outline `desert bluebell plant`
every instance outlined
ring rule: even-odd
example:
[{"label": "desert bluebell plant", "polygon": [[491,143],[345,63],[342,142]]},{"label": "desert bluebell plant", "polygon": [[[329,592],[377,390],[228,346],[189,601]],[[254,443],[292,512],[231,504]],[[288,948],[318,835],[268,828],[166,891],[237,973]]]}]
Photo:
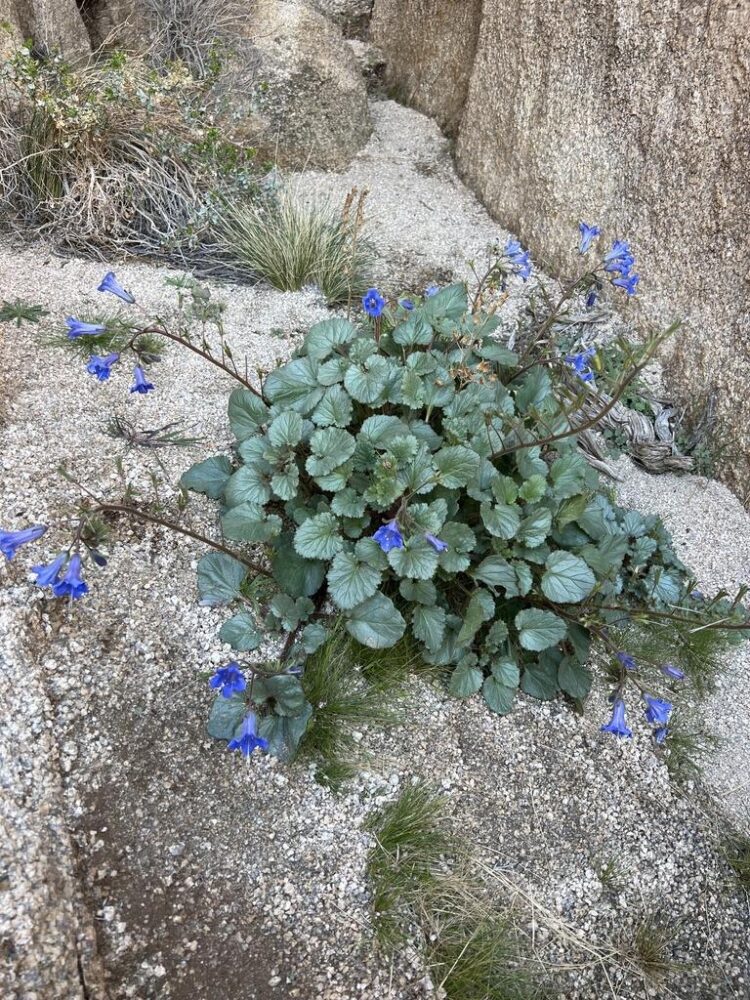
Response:
[{"label": "desert bluebell plant", "polygon": [[[593,347],[567,357],[556,348],[555,326],[593,286],[601,290],[607,276],[633,278],[633,254],[622,240],[568,286],[562,297],[511,348],[497,336],[499,320],[483,303],[490,289],[501,296],[508,280],[532,281],[529,253],[514,240],[496,249],[471,301],[464,283],[390,301],[374,287],[367,292],[356,317],[333,316],[312,326],[292,358],[254,383],[238,369],[222,336],[220,353],[156,321],[140,326],[122,321],[108,354],[94,355],[86,367],[100,379],[130,354],[135,362],[135,394],[153,390],[142,364],[155,363],[164,339],[194,351],[236,381],[227,410],[236,445],[229,452],[206,457],[185,472],[180,485],[218,503],[222,538],[208,537],[148,506],[87,495],[85,517],[126,515],[170,527],[210,547],[197,566],[200,602],[232,609],[219,634],[237,657],[213,673],[209,683],[216,694],[208,731],[248,757],[258,747],[290,760],[314,715],[300,679],[306,659],[329,639],[333,621],[368,649],[387,650],[409,637],[425,661],[445,671],[449,692],[462,699],[480,694],[489,709],[502,715],[512,710],[518,689],[535,698],[584,701],[591,686],[590,651],[593,643],[606,652],[612,672],[612,720],[601,729],[623,738],[633,735],[626,718],[630,694],[641,699],[656,742],[664,741],[673,707],[665,689],[701,669],[696,645],[713,632],[740,636],[750,625],[739,598],[700,599],[660,520],[618,507],[576,444],[579,433],[598,424],[672,331],[649,335],[608,395],[584,411]],[[35,569],[38,585],[73,600],[85,594],[81,555],[102,561],[96,532],[85,529],[68,552]],[[678,650],[659,656],[629,646],[632,626],[651,622],[679,636]],[[10,559],[20,545],[40,540],[44,527],[0,533],[0,548]],[[580,254],[593,256],[598,227],[581,224]],[[250,653],[277,639],[278,657],[270,663],[251,662]],[[100,287],[133,308],[132,297],[108,274]],[[248,589],[263,581],[263,599],[247,600]],[[74,343],[88,335],[72,329]]]}]

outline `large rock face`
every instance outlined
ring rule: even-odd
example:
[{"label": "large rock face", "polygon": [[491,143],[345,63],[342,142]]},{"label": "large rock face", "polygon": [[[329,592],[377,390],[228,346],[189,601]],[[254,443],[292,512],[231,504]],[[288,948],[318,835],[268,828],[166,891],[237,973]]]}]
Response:
[{"label": "large rock face", "polygon": [[14,43],[30,39],[39,47],[47,51],[59,51],[68,59],[75,59],[89,55],[91,48],[88,34],[75,0],[0,0],[0,25],[6,25],[5,32],[0,28],[0,56],[6,54]]},{"label": "large rock face", "polygon": [[221,91],[234,110],[240,134],[281,166],[342,169],[366,142],[371,130],[365,83],[355,59],[339,28],[326,17],[303,4],[273,0],[260,0],[251,9],[242,28],[245,45],[219,82]]},{"label": "large rock face", "polygon": [[451,135],[457,131],[467,97],[481,20],[482,0],[376,0],[371,23],[371,37],[387,57],[385,80],[395,98],[435,118],[443,129]]},{"label": "large rock face", "polygon": [[[402,95],[445,124],[456,123],[459,170],[502,223],[519,234],[538,255],[566,267],[579,218],[602,225],[608,235],[631,239],[643,278],[637,304],[643,320],[662,324],[682,315],[686,321],[667,360],[673,387],[694,413],[713,389],[718,394],[714,442],[724,478],[746,499],[750,494],[750,309],[747,212],[750,185],[750,5],[728,0],[666,0],[656,6],[643,0],[616,6],[601,0],[563,0],[554,6],[542,0],[484,0],[484,4],[432,2],[428,0],[376,0],[372,31],[390,64],[390,81],[402,85]],[[465,103],[459,72],[455,90],[443,84],[451,65],[465,66],[473,31],[478,33]],[[457,36],[457,24],[470,10],[471,20]]]}]

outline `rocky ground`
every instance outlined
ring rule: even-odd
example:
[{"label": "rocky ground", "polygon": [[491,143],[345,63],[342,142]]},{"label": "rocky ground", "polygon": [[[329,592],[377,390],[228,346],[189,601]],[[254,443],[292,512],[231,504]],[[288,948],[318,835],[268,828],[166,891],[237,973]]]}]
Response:
[{"label": "rocky ground", "polygon": [[[413,780],[427,780],[446,794],[456,827],[475,847],[499,896],[510,901],[536,962],[556,972],[558,998],[742,998],[750,992],[748,906],[717,851],[723,814],[747,830],[750,661],[743,650],[733,656],[717,693],[702,710],[725,742],[707,764],[706,787],[679,795],[640,725],[632,742],[617,742],[599,732],[607,692],[597,684],[584,715],[522,697],[511,717],[495,718],[476,701],[454,702],[425,680],[411,682],[406,726],[363,736],[376,762],[337,796],[319,786],[307,764],[286,768],[261,755],[245,763],[206,736],[204,724],[210,701],[204,674],[228,657],[216,634],[225,613],[196,604],[195,569],[201,546],[157,528],[119,523],[108,566],[90,575],[91,594],[68,611],[30,586],[24,555],[0,568],[0,673],[7,724],[0,735],[3,770],[3,864],[0,928],[5,944],[3,996],[25,998],[100,998],[404,1000],[440,995],[410,949],[391,963],[374,949],[364,862],[370,841],[361,826],[367,814]],[[61,462],[89,488],[116,496],[123,488],[113,460],[121,457],[125,482],[145,493],[155,472],[164,502],[175,505],[173,483],[187,464],[227,446],[226,379],[175,348],[151,371],[158,390],[145,397],[129,395],[130,373],[116,370],[110,382],[97,384],[73,356],[44,342],[68,314],[100,306],[100,264],[54,257],[43,248],[5,245],[0,256],[0,298],[41,302],[51,312],[42,325],[2,330],[3,413],[0,417],[0,525],[11,529],[39,521],[55,525],[35,552],[52,555],[63,542],[77,487],[53,472]],[[505,238],[453,174],[445,141],[426,118],[386,101],[371,107],[376,133],[344,175],[301,175],[300,185],[340,196],[352,184],[371,187],[370,214],[389,292],[449,278],[496,236]],[[623,461],[620,494],[626,502],[662,514],[704,588],[741,583],[750,563],[750,517],[724,488],[695,477],[650,477]],[[327,312],[314,291],[286,294],[259,288],[222,286],[228,339],[254,370],[286,355],[298,334]],[[102,428],[113,411],[148,429],[176,420],[205,440],[189,449],[150,453],[110,439]],[[668,974],[658,982],[644,980],[633,958],[632,939],[646,920],[667,929]],[[166,269],[131,263],[116,269],[146,311],[164,310]],[[619,891],[610,891],[597,873],[614,856],[630,873]],[[189,517],[204,532],[217,524],[213,505],[191,499]]]}]

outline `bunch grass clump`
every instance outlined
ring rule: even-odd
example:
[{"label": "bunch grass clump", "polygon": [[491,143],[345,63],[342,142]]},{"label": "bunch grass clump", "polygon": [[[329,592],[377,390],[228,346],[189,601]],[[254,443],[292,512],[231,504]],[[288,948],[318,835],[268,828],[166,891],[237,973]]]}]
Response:
[{"label": "bunch grass clump", "polygon": [[141,60],[115,53],[105,62],[73,67],[57,56],[42,61],[24,47],[3,65],[0,75],[0,191],[9,219],[50,237],[64,247],[86,254],[159,254],[176,257],[209,242],[213,199],[230,190],[240,193],[253,188],[252,155],[227,141],[202,107],[203,90],[182,65],[173,64],[168,72],[157,72]]},{"label": "bunch grass clump", "polygon": [[215,72],[221,48],[231,44],[246,21],[248,4],[239,0],[139,0],[140,6],[147,15],[151,32],[150,58],[158,65],[167,66],[176,61],[184,62],[195,77],[204,78]]},{"label": "bunch grass clump", "polygon": [[423,786],[410,786],[398,798],[372,817],[367,826],[376,841],[368,856],[368,872],[373,888],[373,906],[376,932],[380,946],[390,952],[416,934],[421,940],[424,959],[432,981],[448,1000],[524,1000],[539,995],[539,985],[526,967],[510,916],[493,906],[475,877],[471,875],[456,838],[449,829],[444,800]]},{"label": "bunch grass clump", "polygon": [[397,724],[403,720],[396,703],[404,676],[398,656],[383,656],[384,661],[394,660],[395,669],[388,678],[385,670],[379,674],[379,684],[373,684],[358,663],[360,650],[341,625],[334,628],[330,638],[307,659],[301,683],[306,698],[313,708],[311,720],[300,744],[300,754],[311,756],[318,764],[318,780],[336,790],[363,766],[368,756],[355,735],[364,727],[375,726],[383,729]]},{"label": "bunch grass clump", "polygon": [[295,189],[287,187],[256,202],[240,206],[228,205],[222,213],[219,229],[221,245],[230,258],[281,291],[295,291],[312,284],[319,287],[329,303],[334,304],[350,301],[364,292],[370,282],[370,273],[374,257],[372,246],[362,235],[364,220],[364,195],[352,191],[341,211],[325,200],[307,200]]}]

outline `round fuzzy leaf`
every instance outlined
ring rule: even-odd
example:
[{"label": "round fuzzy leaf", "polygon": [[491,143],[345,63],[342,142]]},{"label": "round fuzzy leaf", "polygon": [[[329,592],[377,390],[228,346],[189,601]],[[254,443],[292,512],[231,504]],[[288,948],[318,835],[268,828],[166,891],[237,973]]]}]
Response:
[{"label": "round fuzzy leaf", "polygon": [[321,399],[324,390],[317,384],[317,363],[308,358],[298,358],[269,373],[264,382],[264,394],[273,403],[283,408],[289,407],[302,414],[308,414]]},{"label": "round fuzzy leaf", "polygon": [[334,513],[339,516],[351,518],[359,518],[363,516],[366,508],[366,504],[364,498],[351,488],[345,488],[336,494],[333,498],[331,504],[331,508]]},{"label": "round fuzzy leaf", "polygon": [[558,690],[557,673],[557,667],[553,659],[549,661],[526,665],[521,680],[521,687],[523,691],[533,697],[543,700],[550,700],[556,696]]},{"label": "round fuzzy leaf", "polygon": [[228,407],[228,414],[230,426],[237,440],[241,442],[256,434],[262,425],[267,421],[269,414],[268,408],[262,399],[249,390],[237,388],[230,395]]},{"label": "round fuzzy leaf", "polygon": [[550,554],[546,561],[546,570],[541,579],[541,588],[545,595],[554,603],[578,603],[591,593],[596,583],[594,574],[584,560],[566,551],[555,551]]},{"label": "round fuzzy leaf", "polygon": [[311,454],[306,463],[306,470],[313,476],[323,476],[331,473],[334,469],[343,464],[353,455],[355,448],[355,439],[345,430],[334,427],[328,427],[314,432],[310,439]]},{"label": "round fuzzy leaf", "polygon": [[473,572],[473,576],[478,580],[492,587],[503,587],[508,597],[518,596],[517,578],[513,566],[502,557],[497,555],[485,557]]},{"label": "round fuzzy leaf", "polygon": [[206,727],[209,735],[216,739],[229,741],[233,738],[235,731],[248,712],[244,695],[236,694],[229,698],[224,698],[219,692],[213,703]]},{"label": "round fuzzy leaf", "polygon": [[312,414],[311,419],[317,426],[324,427],[330,426],[347,427],[352,418],[352,400],[341,386],[335,385],[328,388],[320,402]]},{"label": "round fuzzy leaf", "polygon": [[223,496],[226,485],[232,473],[232,468],[229,458],[225,455],[215,455],[190,467],[182,476],[179,484],[185,489],[204,494],[212,499],[219,499]]},{"label": "round fuzzy leaf", "polygon": [[320,622],[315,622],[305,626],[300,634],[300,642],[305,653],[311,655],[319,649],[327,639],[329,635],[328,630]]},{"label": "round fuzzy leaf", "polygon": [[519,633],[519,639],[521,646],[525,649],[533,651],[541,651],[557,645],[565,636],[567,631],[566,623],[553,613],[537,609],[527,609],[518,613],[515,619],[515,625]]},{"label": "round fuzzy leaf", "polygon": [[376,402],[386,389],[391,369],[386,358],[379,356],[373,356],[366,361],[363,367],[353,365],[347,370],[344,380],[344,384],[351,397],[361,403],[372,404]]},{"label": "round fuzzy leaf", "polygon": [[405,621],[390,599],[378,592],[349,612],[346,629],[357,641],[370,648],[386,648],[394,646],[404,634]]},{"label": "round fuzzy leaf", "polygon": [[413,580],[406,578],[400,581],[399,587],[399,591],[402,597],[409,602],[427,605],[435,605],[437,598],[437,591],[435,585],[432,581],[418,580]]},{"label": "round fuzzy leaf", "polygon": [[197,572],[200,604],[210,606],[227,604],[239,596],[241,586],[247,574],[247,570],[245,566],[234,558],[223,553],[213,551],[205,555],[199,560]]},{"label": "round fuzzy leaf", "polygon": [[219,632],[219,637],[221,641],[230,645],[235,650],[244,652],[254,650],[261,644],[262,634],[258,628],[254,618],[248,611],[241,611],[223,624]]},{"label": "round fuzzy leaf", "polygon": [[519,668],[513,660],[505,658],[492,665],[491,670],[492,676],[501,684],[507,687],[514,688],[518,687],[520,679],[520,673]]},{"label": "round fuzzy leaf", "polygon": [[320,560],[329,560],[342,548],[343,542],[339,533],[339,524],[337,518],[329,512],[325,512],[309,518],[296,530],[294,538],[294,547],[299,554],[307,559]]},{"label": "round fuzzy leaf", "polygon": [[285,467],[284,471],[278,472],[272,476],[270,484],[275,495],[281,499],[287,501],[294,499],[297,494],[299,486],[299,470],[295,463],[291,462]]},{"label": "round fuzzy leaf", "polygon": [[285,716],[270,714],[261,718],[258,725],[258,735],[269,741],[269,752],[284,763],[289,763],[294,759],[301,740],[307,728],[312,715],[312,707],[309,703],[305,703],[305,707],[299,715],[293,716]]},{"label": "round fuzzy leaf", "polygon": [[488,590],[477,589],[472,595],[464,611],[462,625],[457,637],[457,644],[462,645],[468,645],[473,639],[480,627],[486,622],[491,620],[495,613],[495,602]]},{"label": "round fuzzy leaf", "polygon": [[225,490],[225,498],[228,506],[233,507],[246,502],[263,505],[270,499],[271,493],[268,483],[268,476],[255,470],[249,466],[245,465],[238,469],[228,480]]},{"label": "round fuzzy leaf", "polygon": [[557,679],[560,689],[573,698],[581,700],[587,697],[592,685],[592,678],[588,669],[571,657],[565,657],[559,665]]},{"label": "round fuzzy leaf", "polygon": [[453,446],[440,449],[433,457],[434,464],[438,471],[438,482],[449,489],[455,489],[463,487],[477,475],[479,467],[479,456],[472,450],[463,446]]},{"label": "round fuzzy leaf", "polygon": [[381,572],[360,560],[352,553],[339,551],[334,557],[328,573],[329,592],[335,603],[343,610],[351,609],[373,595],[377,589],[381,579]]},{"label": "round fuzzy leaf", "polygon": [[388,561],[395,572],[401,577],[425,580],[430,579],[434,574],[438,566],[439,558],[437,551],[423,538],[417,536],[409,539],[403,548],[393,549],[388,553]]},{"label": "round fuzzy leaf", "polygon": [[292,448],[299,444],[302,437],[303,422],[300,414],[293,411],[285,411],[274,418],[268,428],[267,433],[268,440],[273,447],[280,448],[285,447]]},{"label": "round fuzzy leaf", "polygon": [[580,493],[585,485],[585,479],[588,466],[586,461],[578,451],[573,451],[557,459],[550,468],[550,473],[554,486],[554,494],[560,498],[568,498]]},{"label": "round fuzzy leaf", "polygon": [[277,714],[284,716],[299,716],[305,714],[307,703],[301,683],[298,677],[290,674],[280,674],[263,679],[262,683],[265,690],[266,696],[274,699],[274,709]]},{"label": "round fuzzy leaf", "polygon": [[481,517],[488,532],[495,537],[507,540],[513,538],[517,532],[521,522],[519,509],[515,506],[500,504],[493,505],[481,504]]},{"label": "round fuzzy leaf", "polygon": [[255,504],[244,503],[230,509],[222,518],[222,531],[228,539],[255,542],[266,542],[280,533],[282,525],[281,517],[274,515],[265,516],[263,510]]},{"label": "round fuzzy leaf", "polygon": [[485,679],[482,688],[482,692],[485,702],[491,710],[501,715],[508,714],[512,709],[514,699],[516,691],[516,687],[509,687],[502,683],[493,675]]},{"label": "round fuzzy leaf", "polygon": [[321,361],[329,357],[333,351],[335,347],[345,344],[353,340],[357,334],[355,327],[347,320],[340,318],[333,318],[317,323],[311,327],[304,340],[304,350],[309,357]]},{"label": "round fuzzy leaf", "polygon": [[552,512],[544,507],[534,511],[522,521],[517,536],[518,542],[529,548],[533,548],[543,544],[550,531],[552,523]]},{"label": "round fuzzy leaf", "polygon": [[284,533],[275,541],[271,564],[274,577],[281,590],[293,597],[312,596],[318,591],[324,580],[326,567],[322,561],[305,559],[295,551],[291,535]]},{"label": "round fuzzy leaf", "polygon": [[395,343],[403,346],[428,345],[432,341],[434,334],[432,329],[423,317],[415,312],[411,312],[406,320],[397,326],[393,331],[391,335]]},{"label": "round fuzzy leaf", "polygon": [[451,694],[459,698],[467,698],[477,693],[482,686],[483,680],[483,675],[482,670],[474,666],[464,663],[462,663],[453,670],[448,683],[448,689]]},{"label": "round fuzzy leaf", "polygon": [[444,609],[436,605],[431,606],[418,604],[414,609],[412,620],[412,628],[414,635],[424,643],[430,651],[435,652],[440,648],[444,637],[446,622],[446,615]]}]

